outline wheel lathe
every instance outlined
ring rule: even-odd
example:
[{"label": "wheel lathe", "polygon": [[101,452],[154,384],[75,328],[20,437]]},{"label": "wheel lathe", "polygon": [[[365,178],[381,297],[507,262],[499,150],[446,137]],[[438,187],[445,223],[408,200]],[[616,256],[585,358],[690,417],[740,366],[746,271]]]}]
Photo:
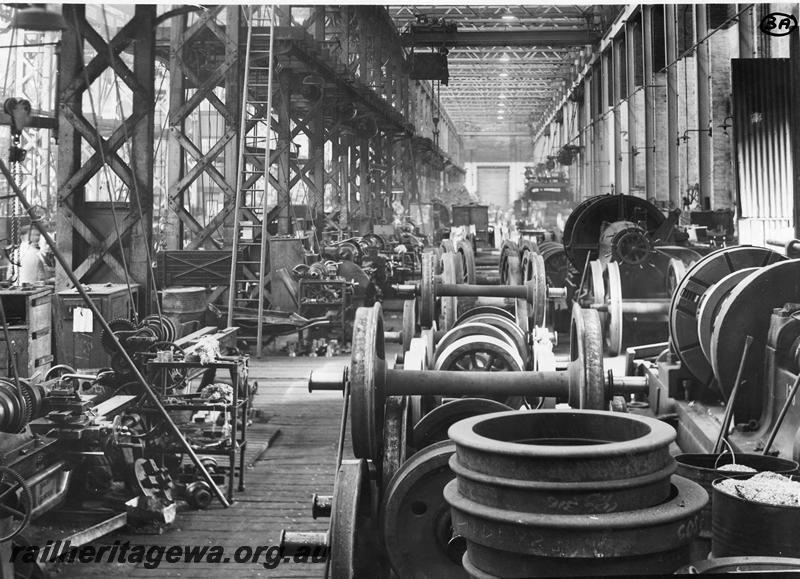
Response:
[{"label": "wheel lathe", "polygon": [[634,321],[638,330],[643,322],[649,324],[652,330],[666,333],[671,292],[690,264],[700,259],[700,253],[688,247],[670,244],[683,242],[686,236],[676,228],[678,212],[672,212],[667,219],[658,208],[641,198],[625,195],[607,195],[588,199],[573,210],[564,227],[564,247],[571,264],[581,275],[577,299],[585,307],[590,307],[600,312],[608,353],[615,356],[622,352],[626,341],[623,336],[635,328],[631,325],[624,334],[625,322]]},{"label": "wheel lathe", "polygon": [[617,379],[604,373],[598,313],[574,307],[570,343],[570,361],[567,371],[532,371],[492,373],[491,378],[481,372],[428,371],[422,370],[392,370],[387,367],[384,345],[382,311],[379,303],[371,308],[358,308],[354,325],[353,352],[350,365],[339,372],[313,372],[309,379],[309,390],[344,390],[349,386],[352,409],[352,439],[354,456],[378,461],[383,453],[383,429],[385,401],[390,396],[438,395],[447,396],[484,396],[488,394],[507,396],[553,397],[569,403],[573,408],[606,409],[614,394],[643,393],[647,388],[646,380],[640,377]]}]

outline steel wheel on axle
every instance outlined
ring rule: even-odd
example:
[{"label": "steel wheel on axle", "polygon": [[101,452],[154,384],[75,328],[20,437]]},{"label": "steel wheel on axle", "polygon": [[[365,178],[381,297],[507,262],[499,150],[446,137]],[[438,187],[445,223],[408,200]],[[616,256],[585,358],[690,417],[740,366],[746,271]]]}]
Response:
[{"label": "steel wheel on axle", "polygon": [[377,460],[382,456],[382,433],[384,418],[384,396],[385,357],[382,309],[379,303],[370,308],[360,308],[356,311],[352,342],[352,351],[350,368],[351,426],[353,453],[358,458]]},{"label": "steel wheel on axle", "polygon": [[507,240],[502,243],[499,263],[500,283],[502,285],[508,285],[507,272],[508,274],[507,263],[508,256],[519,256],[519,249],[516,243],[509,240]]},{"label": "steel wheel on axle", "polygon": [[408,455],[409,423],[410,413],[409,398],[405,396],[389,396],[385,401],[383,432],[383,452],[381,460],[381,471],[380,475],[381,485],[384,489],[394,474],[406,460]]},{"label": "steel wheel on axle", "polygon": [[[526,335],[529,331],[530,307],[527,300],[523,298],[514,299],[515,311],[515,320],[517,324]],[[519,258],[515,256],[509,256],[506,261],[507,269],[506,275],[507,285],[523,285],[522,272],[522,267]]]},{"label": "steel wheel on axle", "polygon": [[[443,296],[439,298],[441,314],[442,329],[447,332],[454,326],[457,318],[458,298],[455,296]],[[458,261],[458,256],[452,253],[445,253],[442,258],[442,283],[446,284],[455,285],[458,281],[460,274],[460,264]]]},{"label": "steel wheel on axle", "polygon": [[450,520],[450,509],[443,496],[443,489],[454,477],[447,463],[455,451],[455,445],[447,440],[428,447],[412,456],[401,468],[390,481],[382,511],[382,524],[386,549],[392,567],[396,575],[404,579],[415,579],[468,578],[460,562],[465,548],[458,538],[453,538]]},{"label": "steel wheel on axle", "polygon": [[538,327],[544,325],[547,306],[547,300],[546,296],[547,286],[547,282],[544,261],[541,255],[537,252],[528,250],[524,252],[521,262],[522,278],[522,283],[533,285],[534,291],[533,303],[528,305],[530,316],[529,323]]},{"label": "steel wheel on axle", "polygon": [[[517,372],[525,370],[525,363],[517,350],[507,341],[484,335],[480,336],[465,336],[454,341],[441,351],[437,356],[434,370],[482,372]],[[491,380],[487,378],[485,397],[502,402],[514,408],[518,408],[522,402],[522,396],[493,396],[491,389]]]},{"label": "steel wheel on axle", "polygon": [[606,391],[605,378],[603,364],[603,348],[602,331],[597,310],[583,309],[576,302],[573,306],[570,336],[570,398],[569,403],[573,408],[597,410],[606,410],[610,397]]},{"label": "steel wheel on axle", "polygon": [[430,327],[435,319],[435,303],[434,284],[435,268],[438,260],[435,254],[431,252],[424,252],[421,257],[421,271],[419,317],[420,325],[425,328]]},{"label": "steel wheel on axle", "polygon": [[375,555],[368,540],[375,535],[371,528],[373,524],[370,515],[370,504],[369,477],[367,463],[363,460],[343,460],[337,475],[331,512],[330,535],[330,579],[356,579],[367,576],[370,560]]},{"label": "steel wheel on axle", "polygon": [[[442,397],[433,395],[415,395],[409,397],[410,411],[410,425],[412,429],[422,418],[441,404]],[[425,371],[429,367],[428,363],[427,342],[422,338],[414,338],[408,351],[406,354],[404,364],[404,370],[410,370]],[[413,437],[410,436],[410,445],[414,447]]]},{"label": "steel wheel on axle", "polygon": [[476,267],[474,251],[472,244],[466,240],[460,240],[456,247],[456,252],[461,262],[462,268],[462,275],[458,283],[472,284],[476,284]]}]

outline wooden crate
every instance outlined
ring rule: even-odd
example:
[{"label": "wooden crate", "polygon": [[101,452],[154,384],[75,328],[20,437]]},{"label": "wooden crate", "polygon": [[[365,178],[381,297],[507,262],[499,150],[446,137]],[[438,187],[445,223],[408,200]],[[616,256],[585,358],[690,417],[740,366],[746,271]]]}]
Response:
[{"label": "wooden crate", "polygon": [[[51,366],[53,361],[52,348],[51,315],[52,287],[37,287],[35,288],[13,288],[0,290],[0,296],[9,326],[9,335],[13,352],[16,358],[17,369],[21,377],[32,377],[38,372],[43,376]],[[0,330],[0,374],[6,377],[13,376],[4,333]]]},{"label": "wooden crate", "polygon": [[[92,369],[108,367],[110,363],[110,357],[101,344],[102,329],[97,319],[93,320],[92,332],[73,332],[74,312],[76,308],[86,308],[87,305],[75,289],[58,292],[56,303],[56,314],[54,318],[54,330],[58,338],[56,344],[56,359],[59,364],[67,364],[75,368]],[[85,284],[92,301],[107,321],[119,318],[129,319],[131,307],[130,293],[126,284]],[[138,301],[139,284],[131,284],[134,301]]]}]

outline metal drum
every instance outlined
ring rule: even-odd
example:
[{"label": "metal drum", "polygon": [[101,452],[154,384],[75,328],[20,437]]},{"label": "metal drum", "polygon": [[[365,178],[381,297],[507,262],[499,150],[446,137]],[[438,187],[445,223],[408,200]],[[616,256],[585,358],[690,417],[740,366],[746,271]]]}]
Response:
[{"label": "metal drum", "polygon": [[[712,557],[757,556],[800,557],[800,506],[779,506],[745,499],[720,490],[720,479],[712,483],[713,493],[712,516]],[[746,479],[748,475],[729,478]]]},{"label": "metal drum", "polygon": [[[740,474],[735,471],[720,470],[720,467],[733,463],[731,454],[718,455],[714,454],[691,453],[676,455],[677,468],[676,473],[700,484],[709,493],[710,503],[702,510],[700,531],[694,543],[692,560],[696,560],[707,556],[711,548],[712,525],[711,524],[713,495],[712,490],[712,484],[714,480]],[[792,474],[797,471],[798,463],[794,461],[760,454],[743,453],[735,455],[735,462],[754,469],[758,472],[768,471],[787,474]]]},{"label": "metal drum", "polygon": [[444,495],[451,507],[454,534],[466,538],[468,564],[488,576],[517,577],[671,572],[689,561],[689,544],[699,528],[699,513],[709,498],[701,486],[682,477],[671,476],[676,467],[668,449],[676,432],[663,422],[643,417],[593,411],[547,410],[528,412],[505,412],[466,419],[452,426],[448,433],[456,445],[456,454],[449,463],[457,478],[445,487]]}]

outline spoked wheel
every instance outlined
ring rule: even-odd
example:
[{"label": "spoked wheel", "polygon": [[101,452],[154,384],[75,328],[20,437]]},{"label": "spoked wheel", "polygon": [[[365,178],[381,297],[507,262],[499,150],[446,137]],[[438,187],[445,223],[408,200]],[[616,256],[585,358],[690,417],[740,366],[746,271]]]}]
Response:
[{"label": "spoked wheel", "polygon": [[[437,355],[435,370],[463,371],[476,372],[489,372],[524,371],[525,363],[516,348],[507,341],[483,335],[485,336],[466,336],[453,341],[441,350],[441,354]],[[513,407],[519,407],[522,401],[520,397],[492,396],[491,387],[491,381],[487,380],[485,397],[503,402]]]},{"label": "spoked wheel", "polygon": [[526,363],[526,368],[530,357],[526,334],[522,330],[515,322],[506,315],[501,315],[493,313],[480,313],[467,318],[463,323],[478,323],[491,325],[501,330],[511,341],[514,345],[516,350]]},{"label": "spoked wheel", "polygon": [[397,576],[404,579],[443,578],[467,579],[468,575],[461,565],[461,559],[466,548],[462,539],[453,536],[450,517],[450,509],[443,496],[443,489],[454,477],[448,465],[449,460],[455,451],[455,445],[448,440],[428,447],[412,456],[395,475],[390,483],[382,512],[382,525],[386,548],[392,568]]},{"label": "spoked wheel", "polygon": [[33,508],[33,501],[30,490],[22,476],[11,468],[0,466],[0,517],[11,519],[8,529],[0,538],[0,542],[5,542],[15,537],[25,529],[30,521]]}]

